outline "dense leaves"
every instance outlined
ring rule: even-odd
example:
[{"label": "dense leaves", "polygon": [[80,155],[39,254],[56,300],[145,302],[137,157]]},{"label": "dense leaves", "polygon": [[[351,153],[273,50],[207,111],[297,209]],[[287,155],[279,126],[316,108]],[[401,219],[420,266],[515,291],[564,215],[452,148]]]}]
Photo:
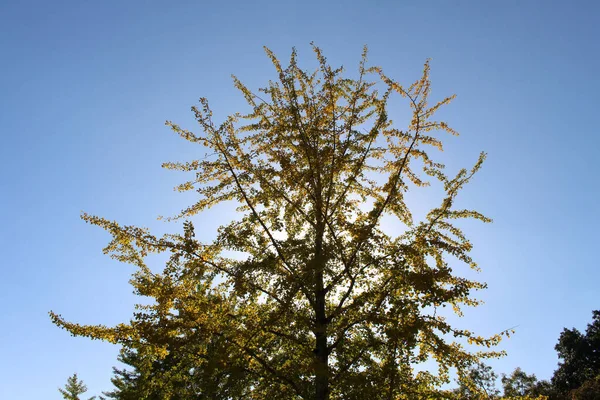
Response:
[{"label": "dense leaves", "polygon": [[523,396],[528,395],[533,393],[534,387],[537,381],[536,375],[529,375],[523,371],[519,367],[513,371],[513,373],[508,376],[504,375],[501,380],[504,392],[504,396],[512,396],[510,397]]},{"label": "dense leaves", "polygon": [[555,348],[561,361],[558,368],[555,372],[552,381],[553,385],[562,393],[566,393],[583,385],[587,382],[592,388],[595,384],[595,380],[600,374],[600,310],[593,311],[593,321],[588,325],[584,334],[576,329],[564,329]]},{"label": "dense leaves", "polygon": [[576,400],[595,400],[600,399],[600,375],[598,377],[585,381],[581,386],[571,391],[571,399]]},{"label": "dense leaves", "polygon": [[[247,114],[235,113],[217,124],[206,99],[192,109],[201,129],[195,134],[170,121],[166,123],[179,135],[198,146],[208,156],[187,162],[164,163],[164,167],[191,173],[191,179],[176,188],[181,191],[196,190],[199,199],[173,219],[185,219],[184,233],[157,237],[144,229],[85,214],[83,220],[106,229],[113,237],[105,252],[138,268],[131,281],[137,295],[152,298],[151,305],[139,305],[130,322],[111,327],[79,325],[51,312],[52,321],[76,335],[122,344],[122,360],[134,367],[132,372],[116,371],[114,398],[137,398],[410,399],[437,398],[448,394],[439,387],[449,382],[452,369],[466,382],[470,379],[469,368],[483,358],[502,355],[487,348],[498,344],[501,335],[485,338],[451,325],[440,310],[447,306],[461,316],[461,307],[478,305],[471,292],[486,286],[454,272],[461,264],[478,269],[469,255],[472,245],[455,222],[460,219],[490,220],[475,211],[456,208],[458,194],[480,168],[485,157],[482,153],[474,166],[449,177],[430,153],[442,149],[441,133],[457,134],[447,123],[433,119],[439,109],[452,101],[454,95],[430,105],[429,63],[425,64],[422,77],[405,87],[376,67],[367,68],[365,51],[355,80],[344,76],[342,68],[331,68],[318,47],[313,48],[320,66],[312,73],[299,68],[294,50],[287,68],[267,49],[279,79],[254,93],[234,76],[234,83],[251,107]],[[195,238],[192,217],[211,207],[228,200],[238,203],[239,219],[221,227],[214,242],[204,244]],[[432,180],[444,193],[437,207],[416,222],[404,196],[409,191],[427,187]],[[403,129],[389,119],[391,97],[401,96],[413,114]],[[152,271],[145,262],[146,255],[165,252],[171,255],[162,272]],[[384,231],[381,219],[390,218],[398,228],[398,235]],[[414,369],[428,360],[432,367]],[[484,351],[474,351],[472,346],[483,346]]]}]

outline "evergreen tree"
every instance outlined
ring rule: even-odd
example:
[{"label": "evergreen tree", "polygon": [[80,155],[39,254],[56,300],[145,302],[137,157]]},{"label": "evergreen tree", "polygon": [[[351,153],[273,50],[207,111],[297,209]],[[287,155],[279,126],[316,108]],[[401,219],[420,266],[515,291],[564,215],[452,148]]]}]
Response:
[{"label": "evergreen tree", "polygon": [[[248,374],[246,370],[234,364],[236,355],[227,353],[228,349],[222,345],[222,337],[216,336],[212,338],[197,336],[189,336],[176,341],[168,340],[167,348],[168,354],[159,357],[149,346],[128,347],[121,350],[119,361],[125,364],[126,368],[113,368],[114,375],[111,381],[115,387],[113,391],[103,393],[109,398],[124,400],[144,399],[151,400],[158,400],[166,398],[181,400],[192,399],[230,399],[243,398],[248,384]],[[227,364],[231,359],[231,365]]]},{"label": "evergreen tree", "polygon": [[[64,399],[69,400],[82,400],[81,395],[87,391],[87,388],[83,381],[78,379],[77,373],[75,373],[68,378],[64,388],[60,388],[58,389]],[[95,396],[88,399],[90,400],[94,400]]]}]

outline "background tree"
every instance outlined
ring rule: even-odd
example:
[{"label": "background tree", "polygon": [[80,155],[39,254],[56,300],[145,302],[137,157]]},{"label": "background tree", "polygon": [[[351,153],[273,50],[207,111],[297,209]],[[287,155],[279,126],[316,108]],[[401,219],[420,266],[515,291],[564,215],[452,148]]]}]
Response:
[{"label": "background tree", "polygon": [[136,352],[130,349],[122,348],[119,355],[118,361],[132,369],[113,367],[113,375],[111,381],[115,389],[109,392],[103,392],[109,398],[125,400],[145,399],[159,399],[154,393],[149,395],[140,387],[145,382],[141,378],[141,374],[144,369],[143,360],[138,356]]},{"label": "background tree", "polygon": [[149,400],[174,399],[231,399],[244,398],[248,384],[247,369],[236,366],[235,361],[239,358],[239,354],[232,354],[231,349],[223,345],[223,337],[216,335],[209,337],[197,331],[179,329],[180,334],[176,337],[164,337],[159,340],[165,348],[165,354],[157,354],[154,347],[137,343],[122,349],[118,360],[129,368],[113,368],[114,375],[111,381],[115,387],[114,391],[103,393],[109,398],[124,400],[145,399]]},{"label": "background tree", "polygon": [[542,380],[536,382],[532,388],[529,396],[544,396],[548,398],[548,400],[563,400],[563,398],[558,392],[549,380]]},{"label": "background tree", "polygon": [[483,363],[478,363],[470,368],[466,377],[468,379],[463,379],[459,380],[459,387],[454,391],[458,399],[470,400],[489,399],[497,399],[500,392],[496,387],[496,383],[498,376],[491,367]]},{"label": "background tree", "polygon": [[[319,48],[313,47],[320,67],[312,73],[298,68],[295,50],[285,68],[270,50],[266,49],[279,77],[254,93],[234,77],[234,82],[251,107],[247,114],[236,113],[216,125],[206,99],[200,99],[200,106],[192,108],[202,132],[196,134],[167,121],[176,133],[208,152],[204,158],[188,162],[163,164],[167,168],[194,173],[178,190],[197,190],[199,199],[175,218],[189,219],[219,202],[238,202],[239,219],[220,227],[216,240],[206,244],[195,239],[193,223],[187,221],[182,235],[152,236],[149,231],[84,214],[83,220],[106,229],[114,237],[105,250],[117,259],[139,267],[131,282],[138,294],[155,300],[151,305],[141,306],[129,323],[114,327],[78,325],[51,312],[52,321],[74,334],[119,343],[136,354],[137,374],[161,390],[163,398],[176,398],[176,382],[186,382],[184,386],[213,380],[217,398],[229,398],[228,389],[241,397],[287,399],[369,398],[374,399],[422,399],[440,396],[439,387],[449,381],[452,368],[466,381],[469,367],[483,358],[502,355],[486,349],[500,342],[500,334],[487,339],[450,325],[439,310],[447,305],[460,315],[462,306],[478,305],[471,292],[486,285],[455,274],[461,264],[478,269],[469,255],[472,245],[454,221],[465,218],[490,221],[478,212],[455,207],[458,194],[480,168],[485,157],[482,153],[472,169],[462,169],[454,176],[445,175],[444,166],[431,157],[429,150],[443,149],[437,130],[457,134],[447,123],[433,119],[437,111],[454,99],[454,95],[431,105],[428,62],[420,79],[405,87],[388,77],[379,67],[366,68],[366,49],[356,79],[343,76],[343,68],[331,68]],[[431,180],[444,193],[438,206],[419,221],[414,221],[405,193],[428,186]],[[413,113],[402,130],[388,117],[391,96],[400,94]],[[168,252],[172,255],[161,274],[152,271],[144,261],[147,254]],[[394,219],[400,233],[384,232],[382,218]],[[433,359],[438,368],[416,372],[414,366]],[[471,351],[465,344],[484,346],[485,351]]]},{"label": "background tree", "polygon": [[575,400],[595,400],[600,399],[600,376],[596,377],[597,378],[590,379],[585,382],[579,387],[575,389],[570,392],[570,399]]},{"label": "background tree", "polygon": [[508,376],[503,374],[501,381],[503,388],[503,395],[506,397],[511,397],[533,395],[537,380],[536,375],[527,375],[521,368],[517,368]]},{"label": "background tree", "polygon": [[584,334],[576,329],[564,329],[560,336],[557,344],[555,348],[561,361],[552,378],[552,382],[556,389],[564,394],[571,390],[579,388],[584,382],[592,380],[600,374],[600,311],[593,311],[593,321],[588,325]]},{"label": "background tree", "polygon": [[531,396],[545,396],[550,400],[568,400],[582,398],[600,398],[598,390],[598,377],[600,373],[599,363],[600,341],[600,311],[593,311],[593,322],[587,326],[585,333],[581,333],[576,329],[564,329],[555,347],[561,360],[550,381],[534,381],[535,375],[528,375],[519,369],[515,370],[511,376],[502,378],[505,389],[505,396],[519,392]]},{"label": "background tree", "polygon": [[[87,387],[82,380],[79,380],[77,374],[75,373],[68,378],[64,388],[60,388],[58,389],[64,399],[69,400],[82,400],[81,395],[87,391]],[[94,396],[88,399],[93,400],[97,397]],[[99,398],[102,399],[102,397]]]}]

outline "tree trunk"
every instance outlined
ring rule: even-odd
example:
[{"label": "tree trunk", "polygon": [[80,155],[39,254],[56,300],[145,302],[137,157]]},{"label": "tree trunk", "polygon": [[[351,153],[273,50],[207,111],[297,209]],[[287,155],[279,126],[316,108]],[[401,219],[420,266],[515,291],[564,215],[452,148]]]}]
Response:
[{"label": "tree trunk", "polygon": [[322,273],[321,275],[321,286],[320,290],[317,290],[315,304],[317,309],[316,316],[317,321],[315,333],[316,344],[315,351],[316,358],[315,377],[315,400],[325,400],[329,399],[329,369],[328,360],[327,337],[327,324],[325,312],[325,294],[322,288]]},{"label": "tree trunk", "polygon": [[313,265],[314,271],[315,315],[316,319],[315,332],[315,354],[316,358],[315,363],[315,400],[325,400],[329,399],[329,374],[327,336],[328,324],[326,312],[326,293],[324,289],[324,277],[325,261],[323,255],[323,245],[324,225],[322,221],[318,221],[317,226],[315,249],[315,257]]}]

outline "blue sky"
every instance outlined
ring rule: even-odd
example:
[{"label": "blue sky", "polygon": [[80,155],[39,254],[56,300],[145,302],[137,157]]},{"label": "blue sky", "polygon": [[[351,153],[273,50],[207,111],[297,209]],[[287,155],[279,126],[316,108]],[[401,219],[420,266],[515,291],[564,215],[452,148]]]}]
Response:
[{"label": "blue sky", "polygon": [[[510,355],[492,364],[498,372],[510,372],[517,366],[548,379],[557,364],[554,346],[562,327],[584,327],[599,306],[597,246],[599,167],[593,161],[600,143],[595,115],[600,89],[599,28],[600,3],[593,1],[329,1],[268,1],[174,2],[140,1],[38,1],[0,2],[0,121],[2,140],[0,182],[0,248],[2,252],[0,288],[0,355],[0,398],[61,398],[56,389],[75,371],[87,382],[91,395],[110,388],[111,366],[115,364],[116,346],[72,337],[52,325],[46,313],[51,309],[76,322],[112,324],[129,319],[135,300],[127,283],[132,267],[114,262],[100,253],[109,237],[79,220],[81,210],[125,222],[169,231],[181,228],[154,221],[159,214],[174,214],[192,199],[170,191],[184,176],[160,169],[161,162],[198,158],[203,152],[173,135],[163,124],[167,118],[194,129],[190,107],[201,96],[209,97],[217,116],[240,110],[242,103],[231,84],[232,72],[254,89],[275,76],[261,47],[266,44],[285,59],[293,45],[312,66],[309,42],[316,41],[333,64],[343,64],[354,72],[363,44],[369,44],[370,60],[404,83],[418,78],[425,58],[432,58],[433,96],[457,93],[458,98],[445,112],[446,119],[463,135],[446,140],[445,160],[450,169],[472,164],[481,150],[489,152],[488,162],[460,200],[464,206],[474,206],[494,219],[494,224],[467,226],[488,290],[480,294],[487,304],[469,312],[460,324],[487,335],[517,325],[517,335],[502,344]],[[217,209],[205,216],[200,234],[210,236],[226,211]]]}]

